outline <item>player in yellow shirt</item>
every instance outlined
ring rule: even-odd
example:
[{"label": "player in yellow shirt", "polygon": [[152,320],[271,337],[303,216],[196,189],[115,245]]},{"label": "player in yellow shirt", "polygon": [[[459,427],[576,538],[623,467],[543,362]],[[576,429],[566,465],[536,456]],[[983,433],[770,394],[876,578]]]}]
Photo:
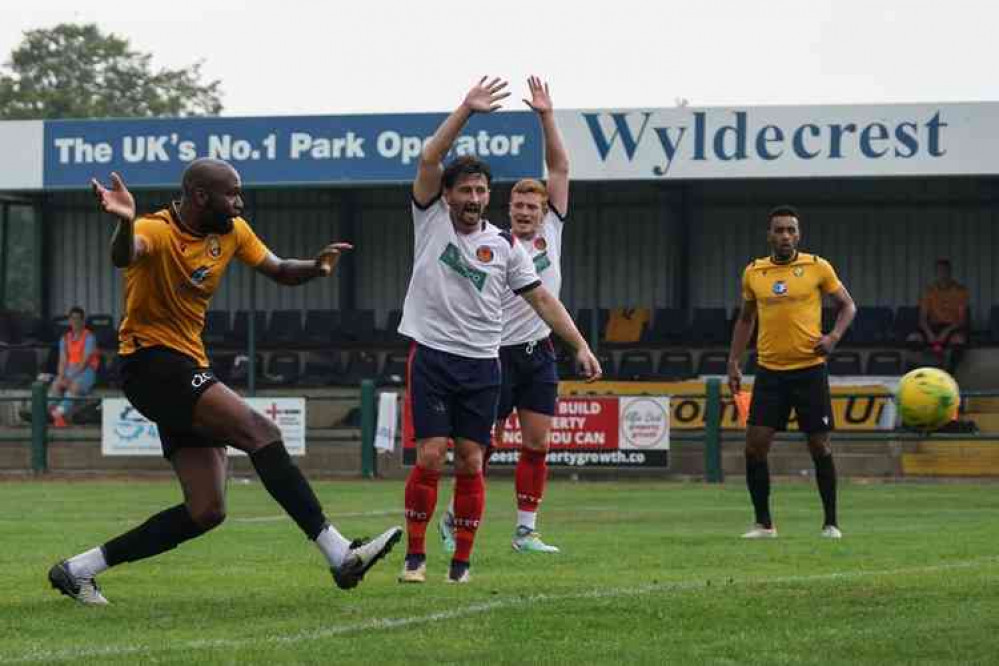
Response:
[{"label": "player in yellow shirt", "polygon": [[[746,480],[755,513],[755,526],[742,536],[746,538],[774,538],[778,535],[769,511],[770,478],[767,457],[776,431],[785,430],[793,407],[799,427],[806,435],[809,449],[815,465],[817,482],[824,513],[822,537],[841,538],[836,512],[836,475],[830,444],[830,433],[834,426],[827,370],[825,361],[848,328],[856,313],[856,305],[829,262],[816,255],[799,252],[800,216],[792,206],[781,206],[771,211],[768,218],[768,239],[772,255],[751,262],[744,270],[742,281],[743,304],[734,328],[728,363],[729,388],[735,396],[741,389],[741,360],[758,319],[758,369],[753,386],[746,440]],[[824,335],[821,330],[823,295],[831,297],[839,309],[833,329]]]},{"label": "player in yellow shirt", "polygon": [[229,262],[235,257],[281,285],[298,285],[330,274],[348,243],[331,243],[310,260],[279,259],[259,240],[242,216],[243,197],[239,173],[226,162],[199,158],[184,171],[181,200],[163,210],[136,219],[134,199],[116,173],[109,190],[95,180],[91,183],[101,208],[119,220],[110,245],[113,264],[125,270],[125,315],[118,335],[124,393],[134,407],[157,424],[163,450],[183,488],[184,502],[150,517],[145,523],[98,546],[51,567],[48,580],[55,589],[85,604],[106,604],[94,577],[112,566],[155,556],[218,526],[225,519],[226,443],[247,453],[265,488],[316,545],[328,561],[336,584],[345,590],[356,586],[369,568],[389,551],[401,536],[401,528],[393,527],[370,541],[348,541],[327,520],[312,489],[286,451],[277,425],[257,412],[213,375],[201,339],[205,312]]}]

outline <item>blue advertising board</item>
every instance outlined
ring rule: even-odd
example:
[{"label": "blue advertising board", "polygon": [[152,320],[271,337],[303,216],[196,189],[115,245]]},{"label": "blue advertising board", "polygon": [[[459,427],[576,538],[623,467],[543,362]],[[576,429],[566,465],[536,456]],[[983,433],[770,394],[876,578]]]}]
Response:
[{"label": "blue advertising board", "polygon": [[[446,114],[398,114],[294,117],[143,119],[108,121],[47,121],[44,130],[44,188],[49,189],[77,189],[86,187],[92,177],[105,178],[110,171],[118,171],[131,187],[176,186],[185,167],[200,156],[229,160],[240,172],[245,186],[272,185],[305,185],[409,182],[414,176],[421,147],[443,120]],[[497,180],[513,180],[526,177],[540,177],[543,172],[543,141],[538,120],[533,112],[506,112],[473,116],[454,145],[452,155],[475,154],[489,163]]]}]

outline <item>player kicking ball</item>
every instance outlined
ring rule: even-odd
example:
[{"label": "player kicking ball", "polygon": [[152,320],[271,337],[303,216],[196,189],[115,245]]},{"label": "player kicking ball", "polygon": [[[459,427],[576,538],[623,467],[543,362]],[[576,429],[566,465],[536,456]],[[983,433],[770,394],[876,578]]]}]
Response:
[{"label": "player kicking ball", "polygon": [[[494,437],[500,437],[510,415],[516,409],[523,439],[515,472],[517,516],[512,546],[516,552],[558,553],[560,548],[544,542],[536,528],[538,511],[544,496],[548,471],[546,462],[558,388],[557,360],[550,336],[551,330],[526,301],[510,291],[505,294],[502,305],[503,326],[500,352],[502,382]],[[530,178],[517,182],[512,189],[509,207],[510,229],[517,242],[528,253],[544,287],[557,298],[561,285],[562,236],[568,210],[569,190],[569,159],[556,123],[548,85],[534,76],[528,79],[530,99],[523,100],[539,117],[545,142],[545,156],[548,175],[547,184]],[[437,524],[445,552],[455,551],[453,502]]]},{"label": "player kicking ball", "polygon": [[219,526],[225,520],[226,444],[246,452],[265,488],[319,550],[330,567],[336,586],[353,589],[401,537],[402,528],[392,527],[370,541],[349,541],[328,521],[313,490],[287,452],[279,428],[216,378],[210,367],[202,341],[205,312],[228,264],[236,258],[279,284],[292,286],[330,275],[343,252],[352,248],[347,243],[331,243],[312,260],[279,259],[260,241],[242,215],[243,197],[239,173],[229,163],[199,158],[183,172],[182,199],[163,210],[136,219],[135,200],[115,173],[110,190],[94,180],[92,185],[101,209],[119,219],[111,244],[112,264],[125,270],[125,315],[118,334],[124,394],[135,408],[157,425],[164,454],[182,487],[184,502],[155,514],[140,525],[100,545],[54,565],[47,574],[52,587],[83,604],[100,605],[108,603],[97,585],[96,576],[115,566],[156,556]]}]

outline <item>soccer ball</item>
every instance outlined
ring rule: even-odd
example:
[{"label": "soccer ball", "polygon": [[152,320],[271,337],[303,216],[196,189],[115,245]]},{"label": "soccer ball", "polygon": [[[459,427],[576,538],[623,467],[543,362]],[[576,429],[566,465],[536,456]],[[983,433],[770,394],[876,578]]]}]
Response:
[{"label": "soccer ball", "polygon": [[896,393],[896,401],[902,424],[907,427],[927,431],[937,429],[957,418],[960,397],[959,388],[955,380],[945,371],[935,368],[924,367],[916,369],[901,377]]}]

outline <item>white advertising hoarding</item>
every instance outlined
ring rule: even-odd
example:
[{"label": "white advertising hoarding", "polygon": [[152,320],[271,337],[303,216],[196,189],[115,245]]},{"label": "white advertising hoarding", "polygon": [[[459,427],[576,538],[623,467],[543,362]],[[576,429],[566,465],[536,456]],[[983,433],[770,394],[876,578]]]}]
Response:
[{"label": "white advertising hoarding", "polygon": [[[102,403],[102,454],[106,456],[123,455],[163,455],[156,425],[147,419],[124,398],[103,398]],[[271,419],[281,430],[283,441],[290,455],[300,456],[305,455],[306,408],[304,398],[245,398],[251,408]],[[230,447],[228,451],[230,455],[245,455]]]},{"label": "white advertising hoarding", "polygon": [[983,175],[999,173],[999,103],[983,103],[695,108],[608,110],[562,110],[556,116],[572,161],[572,177],[584,180],[695,179],[949,175]]},{"label": "white advertising hoarding", "polygon": [[10,121],[0,122],[0,146],[3,150],[0,154],[0,190],[37,190],[43,187],[43,157],[44,123],[39,121]]}]

